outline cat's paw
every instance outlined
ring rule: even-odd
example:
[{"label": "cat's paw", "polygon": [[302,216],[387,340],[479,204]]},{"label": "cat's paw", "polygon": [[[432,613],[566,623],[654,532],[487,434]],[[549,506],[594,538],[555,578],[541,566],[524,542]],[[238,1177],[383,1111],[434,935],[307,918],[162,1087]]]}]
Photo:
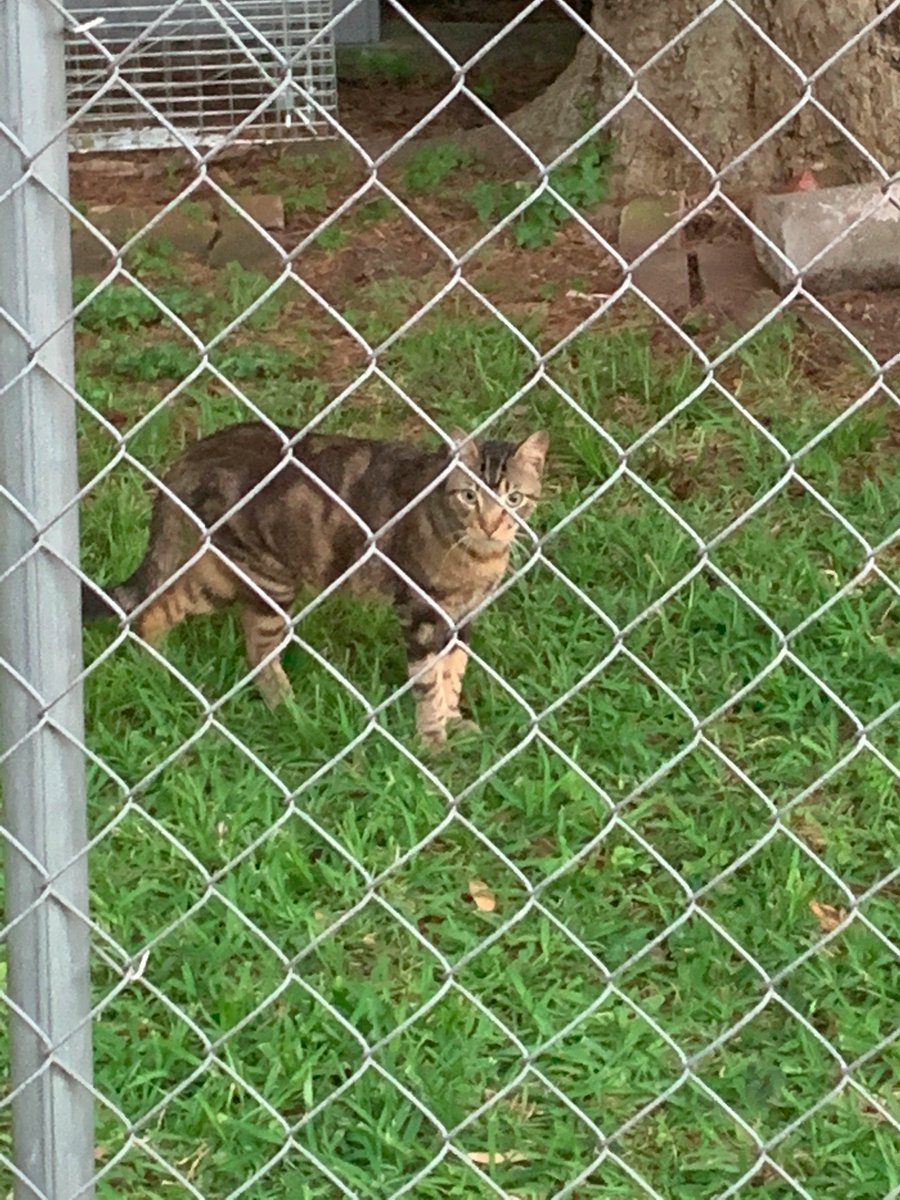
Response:
[{"label": "cat's paw", "polygon": [[430,752],[438,752],[445,748],[447,743],[447,732],[445,728],[437,728],[424,731],[419,730],[419,739],[423,748]]},{"label": "cat's paw", "polygon": [[275,709],[283,702],[293,697],[294,693],[290,681],[280,664],[274,663],[265,668],[256,678],[256,684],[267,705],[270,709]]},{"label": "cat's paw", "polygon": [[474,720],[461,716],[451,717],[450,726],[454,735],[469,736],[482,733],[480,727]]}]

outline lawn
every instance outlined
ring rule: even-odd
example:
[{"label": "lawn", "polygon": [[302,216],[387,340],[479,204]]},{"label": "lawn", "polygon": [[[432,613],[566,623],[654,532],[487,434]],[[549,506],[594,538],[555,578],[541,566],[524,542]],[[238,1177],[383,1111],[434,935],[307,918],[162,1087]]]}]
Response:
[{"label": "lawn", "polygon": [[[396,338],[410,314],[439,293],[447,274],[398,275],[329,294],[333,309],[381,350],[378,367],[325,416],[324,428],[381,436],[428,437],[398,388],[438,422],[474,428],[502,408],[495,430],[513,437],[544,426],[552,433],[547,495],[533,522],[543,543],[477,625],[468,694],[483,734],[461,736],[440,756],[419,753],[397,629],[390,612],[339,597],[309,607],[287,661],[297,700],[271,715],[243,676],[242,642],[232,613],[184,624],[166,642],[166,663],[103,624],[86,631],[88,743],[100,761],[89,768],[96,995],[96,1046],[98,1196],[317,1200],[345,1195],[451,1200],[495,1197],[699,1200],[718,1195],[879,1200],[900,1186],[896,1138],[898,1055],[885,1042],[897,1020],[897,884],[880,886],[898,861],[897,720],[886,715],[900,690],[897,621],[898,406],[881,393],[853,408],[872,380],[866,364],[839,335],[789,312],[726,355],[736,331],[692,326],[718,364],[713,384],[688,346],[630,300],[575,333],[587,309],[556,325],[580,281],[541,276],[541,263],[566,234],[553,212],[546,247],[512,228],[506,240],[535,290],[531,303],[510,303],[496,258],[475,263],[496,312],[457,287]],[[121,279],[98,291],[78,315],[79,392],[104,420],[84,410],[80,422],[81,481],[98,480],[83,506],[83,567],[101,583],[123,578],[142,555],[150,499],[140,469],[118,458],[117,430],[133,459],[158,472],[193,438],[249,415],[243,396],[270,418],[298,425],[320,413],[366,369],[366,354],[331,314],[290,279],[277,289],[253,272],[194,268],[164,245],[145,247],[132,267],[140,281],[205,342],[227,328],[202,369],[199,351],[150,297]],[[345,228],[391,234],[392,212],[358,211]],[[310,247],[320,277],[343,242]],[[564,339],[539,371],[529,341],[543,352]],[[77,279],[76,299],[86,301],[98,281]],[[445,181],[424,169],[423,194]],[[296,201],[322,209],[316,188]]]}]

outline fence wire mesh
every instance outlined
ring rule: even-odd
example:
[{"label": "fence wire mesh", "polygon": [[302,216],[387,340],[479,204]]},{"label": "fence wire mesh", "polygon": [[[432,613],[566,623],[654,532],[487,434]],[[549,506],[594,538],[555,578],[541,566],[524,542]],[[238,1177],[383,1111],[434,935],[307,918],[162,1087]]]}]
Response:
[{"label": "fence wire mesh", "polygon": [[[626,101],[641,102],[682,146],[680,124],[641,92],[645,74],[572,6],[534,1],[468,57],[455,57],[413,10],[390,6],[447,66],[448,89],[378,152],[312,92],[302,97],[346,157],[300,160],[283,204],[297,218],[279,230],[250,194],[286,160],[226,157],[251,122],[238,120],[213,148],[198,146],[104,47],[103,30],[56,5],[69,31],[109,65],[56,135],[64,139],[115,89],[125,89],[184,159],[166,171],[171,196],[118,232],[34,172],[42,150],[0,122],[19,169],[0,206],[29,188],[48,194],[105,263],[76,280],[80,481],[83,565],[64,564],[92,587],[127,575],[144,548],[147,488],[187,442],[237,418],[399,436],[550,428],[549,496],[473,639],[469,672],[483,733],[429,757],[414,739],[411,688],[394,658],[390,618],[324,593],[293,614],[288,662],[299,699],[278,714],[261,708],[229,621],[206,618],[159,650],[140,643],[129,619],[86,638],[87,735],[77,742],[87,764],[91,913],[59,895],[59,869],[32,862],[46,885],[3,934],[43,906],[61,905],[90,933],[95,1077],[76,1081],[96,1112],[93,1181],[76,1194],[217,1197],[731,1197],[900,1196],[896,1095],[896,718],[896,488],[858,458],[896,448],[895,350],[884,354],[798,279],[751,321],[708,333],[641,287],[641,268],[717,204],[746,230],[751,219],[727,194],[728,162],[646,250],[630,262],[557,173],[608,132]],[[623,73],[621,104],[588,120],[578,141],[554,162],[540,162],[471,80],[485,57],[542,7],[575,24]],[[458,148],[399,156],[462,99],[505,132],[535,169],[536,186],[492,183]],[[714,0],[656,49],[657,60],[727,10],[799,77],[797,111],[819,105],[814,80],[852,47],[849,41],[813,72],[795,62],[736,0]],[[212,204],[211,253],[238,229],[268,261],[267,274],[238,268],[240,237],[218,266],[189,266],[172,217]],[[17,1196],[49,1196],[9,1148],[10,1110],[40,1074],[72,1066],[36,1016],[17,1013],[44,1044],[44,1063],[4,1098],[0,1161]],[[550,206],[556,238],[573,237],[575,264],[596,250],[622,277],[608,289],[552,268],[559,240],[533,246],[526,221]],[[2,751],[7,787],[22,746],[45,727],[54,705],[11,661],[1,659],[8,707],[30,696],[41,710],[33,728]],[[34,547],[0,573],[0,588],[34,555],[60,558],[49,535],[65,512],[44,521],[2,480],[1,501],[30,524]],[[28,373],[53,371],[4,302],[5,333],[27,349],[27,364],[0,391],[7,397]],[[502,259],[541,294],[528,310],[490,274]],[[453,183],[471,169],[481,231],[463,227]],[[891,173],[846,131],[891,202]],[[395,252],[406,245],[417,268],[398,291]],[[152,177],[131,161],[116,170],[139,192]],[[841,394],[814,390],[816,354]],[[895,1],[858,30],[857,42],[900,8]],[[773,125],[741,157],[778,134]]]},{"label": "fence wire mesh", "polygon": [[[334,48],[330,37],[321,33],[331,17],[331,5],[319,0],[292,5],[281,0],[261,0],[247,4],[161,4],[136,7],[75,3],[70,10],[81,19],[68,38],[68,109],[77,118],[70,133],[73,148],[123,150],[180,146],[189,141],[209,146],[223,140],[234,142],[238,125],[255,141],[279,141],[319,135],[327,131],[318,112],[335,111]],[[97,32],[95,42],[83,38],[85,25]],[[319,111],[315,111],[306,100],[313,96]],[[158,123],[155,114],[165,115],[167,125]]]}]

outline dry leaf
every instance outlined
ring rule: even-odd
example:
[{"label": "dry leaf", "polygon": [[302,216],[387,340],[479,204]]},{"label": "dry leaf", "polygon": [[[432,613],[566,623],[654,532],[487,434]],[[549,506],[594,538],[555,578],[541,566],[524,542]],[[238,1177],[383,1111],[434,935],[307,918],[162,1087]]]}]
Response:
[{"label": "dry leaf", "polygon": [[528,1156],[520,1152],[514,1151],[492,1153],[484,1151],[468,1152],[469,1160],[478,1165],[494,1165],[503,1163],[528,1162]]},{"label": "dry leaf", "polygon": [[795,175],[787,184],[785,190],[788,192],[802,192],[816,190],[820,187],[816,176],[807,168]]},{"label": "dry leaf", "polygon": [[494,894],[484,881],[477,879],[472,879],[469,883],[469,893],[477,907],[480,911],[491,912],[496,908],[496,900]]},{"label": "dry leaf", "polygon": [[827,933],[831,932],[839,926],[845,919],[847,915],[846,910],[812,900],[809,904],[809,908],[817,919],[822,932]]}]

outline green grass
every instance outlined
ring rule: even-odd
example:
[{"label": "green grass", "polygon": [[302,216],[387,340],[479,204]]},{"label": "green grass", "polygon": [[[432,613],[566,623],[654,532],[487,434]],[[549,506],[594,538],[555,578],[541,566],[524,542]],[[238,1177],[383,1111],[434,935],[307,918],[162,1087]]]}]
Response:
[{"label": "green grass", "polygon": [[[88,743],[115,775],[90,766],[90,832],[108,830],[91,855],[94,919],[127,957],[149,950],[143,977],[118,990],[96,1022],[96,1084],[140,1131],[132,1147],[115,1111],[98,1106],[99,1197],[182,1194],[147,1146],[210,1197],[226,1197],[263,1170],[243,1194],[250,1200],[323,1200],[341,1194],[316,1161],[360,1196],[389,1197],[441,1153],[443,1126],[457,1148],[410,1190],[418,1200],[553,1196],[598,1159],[597,1128],[622,1160],[668,1200],[705,1200],[734,1184],[756,1162],[753,1139],[714,1098],[716,1094],[763,1140],[793,1129],[770,1153],[817,1200],[878,1200],[900,1184],[900,1166],[889,1125],[850,1087],[792,1126],[840,1081],[839,1062],[814,1031],[851,1063],[887,1035],[896,1014],[896,963],[878,935],[857,919],[798,965],[823,934],[809,903],[848,907],[826,867],[861,895],[891,870],[899,844],[895,778],[880,757],[857,745],[846,714],[796,663],[786,659],[734,704],[731,699],[774,660],[779,636],[712,567],[726,574],[787,635],[852,577],[864,558],[859,546],[801,487],[790,485],[710,551],[710,564],[647,615],[699,562],[695,540],[635,481],[616,475],[619,456],[543,382],[501,424],[504,432],[549,427],[553,449],[546,499],[536,518],[550,560],[591,603],[540,563],[503,595],[476,628],[476,654],[516,690],[508,693],[477,663],[467,677],[470,702],[484,732],[427,761],[435,783],[376,729],[347,753],[368,720],[356,698],[298,646],[288,658],[298,700],[271,715],[248,687],[218,707],[216,728],[181,683],[134,643],[95,663],[86,685]],[[713,539],[781,477],[784,459],[712,389],[629,454],[629,466],[702,538]],[[385,352],[381,366],[439,421],[474,427],[530,378],[534,361],[514,335],[484,313],[448,299]],[[654,352],[647,330],[585,331],[548,364],[548,376],[627,449],[664,417],[703,379],[692,358]],[[126,431],[196,365],[197,355],[138,292],[116,285],[89,306],[80,320],[80,389]],[[873,575],[795,637],[792,651],[864,720],[874,720],[897,696],[896,595]],[[329,364],[320,329],[284,288],[219,353],[217,363],[269,416],[298,424],[337,392],[316,369]],[[890,532],[900,503],[900,481],[891,457],[897,414],[875,401],[800,460],[798,469],[875,544]],[[807,377],[801,330],[786,321],[758,338],[724,369],[748,409],[796,451],[860,393],[863,377],[850,363],[844,397],[821,393]],[[312,611],[299,630],[373,705],[388,701],[405,671],[394,620],[383,608],[338,597]],[[137,471],[119,467],[83,504],[84,567],[104,583],[128,573],[142,553],[149,500]],[[207,375],[196,380],[133,437],[132,453],[159,470],[191,439],[242,416],[241,401]],[[225,695],[244,671],[237,622],[229,613],[178,628],[165,655],[210,703]],[[164,279],[173,307],[208,337],[262,293],[267,281],[233,269],[199,287]],[[411,430],[405,406],[382,383],[352,395],[327,427],[382,435]],[[373,339],[385,337],[424,296],[402,279],[361,294],[348,315]],[[610,1158],[569,1195],[635,1200],[646,1193]],[[882,1051],[854,1073],[883,1106],[895,1105],[896,1055]],[[79,430],[83,482],[114,454],[113,441],[86,415]],[[383,728],[414,752],[412,705],[406,697],[382,709]],[[897,938],[896,896],[884,891],[860,906],[874,928]],[[795,1194],[769,1166],[739,1196]],[[881,756],[897,763],[896,722],[870,734]],[[121,980],[97,955],[93,982],[98,1002]],[[530,730],[526,705],[539,714],[542,734],[482,779]],[[485,880],[497,904],[482,912],[469,894],[472,880]],[[89,660],[110,644],[109,627],[86,632]],[[756,966],[781,978],[774,998]],[[704,722],[702,744],[685,706]],[[600,610],[625,633],[618,644]],[[708,1046],[747,1017],[713,1053]]]}]

